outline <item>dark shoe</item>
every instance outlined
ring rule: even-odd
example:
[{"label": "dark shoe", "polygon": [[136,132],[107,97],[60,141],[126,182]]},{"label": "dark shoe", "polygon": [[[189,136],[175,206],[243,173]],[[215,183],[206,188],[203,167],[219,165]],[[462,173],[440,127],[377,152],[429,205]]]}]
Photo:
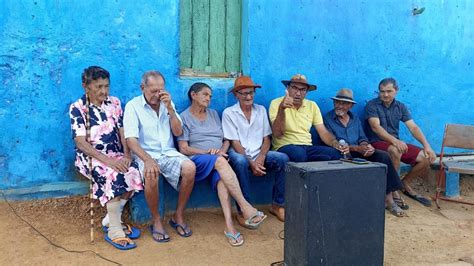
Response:
[{"label": "dark shoe", "polygon": [[394,202],[393,201],[392,205],[386,207],[387,210],[393,215],[397,217],[402,217],[407,216],[405,212]]},{"label": "dark shoe", "polygon": [[433,206],[430,200],[418,194],[412,195],[414,194],[410,194],[408,191],[403,191],[404,194],[412,199],[417,201],[423,205],[427,207]]},{"label": "dark shoe", "polygon": [[404,199],[400,196],[401,197],[393,197],[394,202],[403,210],[407,210],[409,209],[409,205],[405,203]]}]

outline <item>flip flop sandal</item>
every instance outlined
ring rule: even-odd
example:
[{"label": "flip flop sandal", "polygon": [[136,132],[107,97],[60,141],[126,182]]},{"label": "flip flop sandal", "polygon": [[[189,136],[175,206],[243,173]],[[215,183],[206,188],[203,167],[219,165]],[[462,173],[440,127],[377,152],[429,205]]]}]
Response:
[{"label": "flip flop sandal", "polygon": [[403,210],[407,210],[409,209],[409,205],[405,203],[404,199],[400,196],[399,198],[397,197],[393,197],[394,202]]},{"label": "flip flop sandal", "polygon": [[[168,242],[170,241],[170,237],[164,232],[161,232],[157,230],[155,230],[153,225],[150,225],[149,228],[150,232],[152,235],[153,240],[159,243],[163,243]],[[157,237],[160,236],[161,236],[161,238]],[[157,235],[159,236],[156,236]]]},{"label": "flip flop sandal", "polygon": [[403,191],[404,194],[414,200],[417,201],[423,205],[427,207],[433,206],[430,200],[418,194],[413,195],[411,194],[407,191]]},{"label": "flip flop sandal", "polygon": [[[247,228],[252,229],[257,229],[260,225],[267,217],[268,216],[263,213],[264,212],[258,211],[257,210],[256,214],[246,220],[245,219],[245,224]],[[257,217],[261,217],[261,220],[257,222],[255,222],[252,220],[256,218]]]},{"label": "flip flop sandal", "polygon": [[387,210],[393,215],[397,217],[404,217],[408,215],[394,202],[392,205],[386,207]]},{"label": "flip flop sandal", "polygon": [[[170,226],[176,231],[176,233],[182,237],[188,237],[192,235],[192,232],[187,224],[182,225],[177,223],[172,219],[170,219],[169,222]],[[182,233],[177,229],[179,228],[181,229],[183,233]]]},{"label": "flip flop sandal", "polygon": [[[131,226],[129,224],[123,223],[122,226],[122,228],[127,237],[131,239],[138,239],[141,235],[141,233],[139,229]],[[108,226],[102,226],[102,228],[103,232],[107,234],[109,229]]]},{"label": "flip flop sandal", "polygon": [[235,234],[230,233],[232,232],[228,232],[224,231],[225,236],[228,240],[228,243],[232,246],[236,247],[241,246],[244,242],[243,236],[240,240],[240,241],[238,240],[241,235],[240,231]]},{"label": "flip flop sandal", "polygon": [[[105,235],[104,239],[113,246],[118,249],[123,250],[129,250],[134,248],[137,246],[130,238],[126,237],[121,237],[113,239],[113,240],[108,237],[108,235]],[[124,241],[127,243],[124,245],[123,245],[119,242]]]}]

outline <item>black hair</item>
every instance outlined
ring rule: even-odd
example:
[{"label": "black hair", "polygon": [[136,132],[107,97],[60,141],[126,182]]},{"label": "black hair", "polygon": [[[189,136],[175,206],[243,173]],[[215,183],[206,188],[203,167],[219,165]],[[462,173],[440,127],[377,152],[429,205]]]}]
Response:
[{"label": "black hair", "polygon": [[197,93],[201,91],[203,89],[207,87],[208,88],[212,91],[211,87],[205,83],[199,82],[197,82],[193,84],[188,91],[188,97],[191,102],[192,102],[191,92]]},{"label": "black hair", "polygon": [[394,88],[394,89],[398,91],[399,88],[397,82],[394,78],[388,77],[390,78],[385,78],[381,80],[378,87],[380,91],[380,88],[383,86],[389,85],[387,84],[392,84]]},{"label": "black hair", "polygon": [[110,75],[108,71],[101,67],[97,66],[90,66],[84,70],[82,74],[82,83],[86,84],[86,85],[90,84],[92,80],[97,80],[100,78],[105,79],[109,79],[110,81]]}]

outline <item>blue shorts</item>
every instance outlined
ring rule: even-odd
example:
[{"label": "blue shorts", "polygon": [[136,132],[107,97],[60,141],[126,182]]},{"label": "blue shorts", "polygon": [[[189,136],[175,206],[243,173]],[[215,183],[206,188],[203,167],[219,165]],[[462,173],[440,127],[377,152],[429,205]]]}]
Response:
[{"label": "blue shorts", "polygon": [[195,181],[198,182],[207,179],[209,176],[213,190],[216,191],[217,185],[220,179],[219,173],[214,169],[217,158],[218,160],[218,155],[201,154],[199,155],[194,155],[191,159],[195,164],[196,168]]}]

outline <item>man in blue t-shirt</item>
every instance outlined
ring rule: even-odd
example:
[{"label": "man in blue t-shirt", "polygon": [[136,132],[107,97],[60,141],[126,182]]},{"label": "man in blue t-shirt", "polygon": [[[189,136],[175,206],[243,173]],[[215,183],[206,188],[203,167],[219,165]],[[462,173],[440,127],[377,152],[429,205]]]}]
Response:
[{"label": "man in blue t-shirt", "polygon": [[[413,178],[422,174],[436,158],[436,155],[420,129],[413,120],[410,113],[405,105],[395,99],[399,89],[398,85],[395,79],[391,78],[385,78],[379,82],[379,97],[368,102],[365,108],[365,114],[371,129],[373,131],[371,143],[376,149],[386,150],[389,154],[396,169],[400,167],[400,161],[412,165],[411,169],[402,180],[405,188],[404,194],[426,206],[431,206],[430,200],[418,194],[410,187],[409,183]],[[399,127],[400,121],[406,125],[412,135],[418,142],[422,144],[423,148],[418,147],[414,145],[406,143],[399,138]]]}]

